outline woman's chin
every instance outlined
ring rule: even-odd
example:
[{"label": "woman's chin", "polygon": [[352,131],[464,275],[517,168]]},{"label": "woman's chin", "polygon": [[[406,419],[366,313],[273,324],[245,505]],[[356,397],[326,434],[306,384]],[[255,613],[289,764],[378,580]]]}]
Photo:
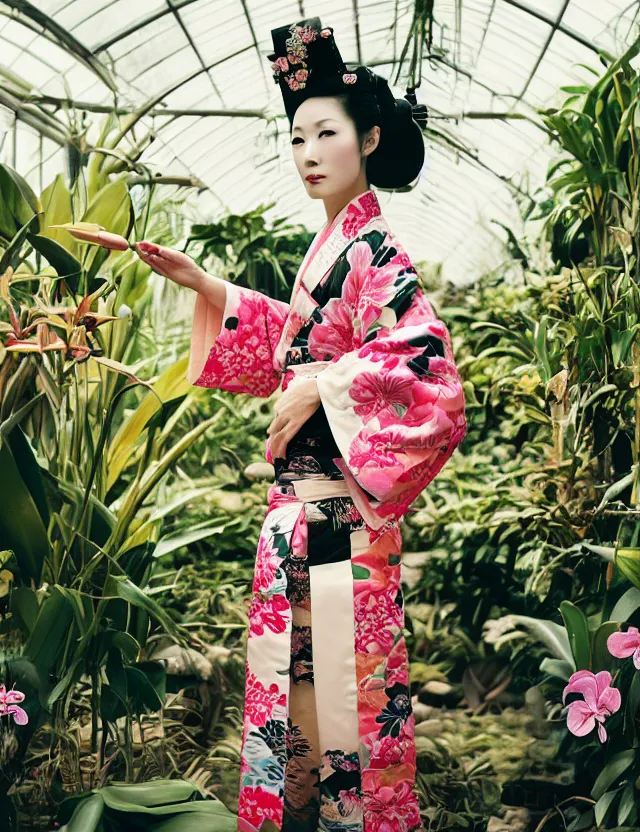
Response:
[{"label": "woman's chin", "polygon": [[330,189],[328,189],[324,180],[318,183],[312,183],[306,180],[303,183],[308,194],[313,198],[325,198],[330,195]]}]

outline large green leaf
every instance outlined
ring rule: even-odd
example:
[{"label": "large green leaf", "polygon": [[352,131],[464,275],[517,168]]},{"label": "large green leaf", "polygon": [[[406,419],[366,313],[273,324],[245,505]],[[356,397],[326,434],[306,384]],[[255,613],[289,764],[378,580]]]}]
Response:
[{"label": "large green leaf", "polygon": [[39,614],[34,627],[25,645],[24,653],[38,668],[44,675],[52,669],[58,655],[63,648],[74,615],[73,610],[68,600],[58,587],[54,586],[51,590],[51,594],[41,603]]},{"label": "large green leaf", "polygon": [[72,255],[76,255],[78,247],[76,241],[66,230],[49,227],[53,225],[60,225],[73,221],[71,200],[71,196],[62,174],[57,174],[53,182],[42,191],[41,200],[43,210],[42,227],[41,234],[62,246]]},{"label": "large green leaf", "polygon": [[57,242],[41,235],[27,234],[27,239],[36,250],[45,257],[49,264],[56,270],[58,277],[66,279],[69,284],[75,286],[82,271],[82,267],[78,260],[61,245]]},{"label": "large green leaf", "polygon": [[105,595],[117,595],[127,602],[144,610],[161,624],[167,632],[181,644],[186,644],[186,635],[162,607],[125,576],[121,575],[115,576],[111,574],[105,585]]},{"label": "large green leaf", "polygon": [[108,469],[107,492],[112,487],[130,458],[142,433],[155,413],[159,410],[161,404],[186,395],[191,391],[192,387],[186,379],[186,371],[188,363],[187,355],[166,369],[153,385],[155,394],[148,392],[135,410],[121,425],[109,447],[108,456]]},{"label": "large green leaf", "polygon": [[559,608],[564,620],[571,648],[575,663],[576,670],[590,669],[591,665],[591,654],[590,637],[587,619],[581,610],[571,602],[567,601],[563,601]]},{"label": "large green leaf", "polygon": [[635,587],[631,587],[621,596],[615,605],[609,617],[610,621],[617,622],[627,622],[640,606],[640,589]]},{"label": "large green leaf", "polygon": [[42,211],[42,207],[34,192],[25,180],[12,168],[0,163],[0,217],[0,235],[8,240],[13,238],[18,230],[34,220],[30,230],[37,234],[39,227],[38,213]]},{"label": "large green leaf", "polygon": [[24,480],[6,438],[0,442],[0,539],[3,547],[14,551],[19,567],[25,578],[31,578],[39,585],[43,564],[49,552],[49,544],[47,531],[32,495]]},{"label": "large green leaf", "polygon": [[154,558],[159,558],[173,552],[182,547],[206,538],[214,534],[219,534],[225,531],[226,525],[214,525],[181,533],[171,536],[166,536],[159,541],[154,552]]},{"label": "large green leaf", "polygon": [[615,562],[622,572],[636,587],[640,588],[640,548],[625,548],[616,548],[615,558]]},{"label": "large green leaf", "polygon": [[567,632],[565,628],[549,620],[517,615],[510,616],[514,621],[527,627],[531,634],[547,647],[554,658],[565,661],[574,668],[575,663]]},{"label": "large green leaf", "polygon": [[[196,786],[184,780],[157,779],[134,784],[113,783],[108,786],[93,791],[92,797],[100,796],[104,806],[104,815],[110,819],[110,828],[126,830],[129,820],[126,815],[135,814],[136,829],[155,832],[236,832],[238,820],[218,799],[204,799]],[[83,803],[91,798],[86,795],[76,795],[61,802],[56,821],[67,824],[59,832],[85,832],[85,828],[79,825],[72,825]]]},{"label": "large green leaf", "polygon": [[616,754],[608,761],[596,779],[591,791],[591,795],[595,800],[599,800],[616,780],[634,763],[636,756],[636,749],[627,749]]},{"label": "large green leaf", "polygon": [[104,802],[102,796],[98,793],[82,798],[79,802],[71,820],[60,828],[60,832],[100,832],[104,829],[103,822]]}]

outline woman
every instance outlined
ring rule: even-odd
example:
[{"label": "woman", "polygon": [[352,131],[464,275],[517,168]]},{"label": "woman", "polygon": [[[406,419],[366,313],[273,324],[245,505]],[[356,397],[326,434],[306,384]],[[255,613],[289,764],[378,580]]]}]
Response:
[{"label": "woman", "polygon": [[399,524],[410,504],[445,464],[465,434],[464,399],[446,328],[420,290],[413,265],[383,218],[372,185],[400,189],[416,179],[424,160],[424,142],[408,101],[394,99],[385,81],[364,66],[348,73],[329,29],[322,29],[318,17],[272,31],[275,52],[270,57],[290,121],[292,150],[297,170],[311,199],[323,199],[328,221],[314,239],[301,266],[288,304],[205,274],[184,254],[142,241],[137,247],[140,257],[156,271],[197,291],[188,377],[193,384],[267,397],[283,385],[268,432],[266,457],[275,467],[275,482],[268,489],[269,506],[258,544],[248,640],[238,829],[333,830],[368,832],[414,832],[422,829],[415,789],[415,750],[400,577],[401,539]]}]

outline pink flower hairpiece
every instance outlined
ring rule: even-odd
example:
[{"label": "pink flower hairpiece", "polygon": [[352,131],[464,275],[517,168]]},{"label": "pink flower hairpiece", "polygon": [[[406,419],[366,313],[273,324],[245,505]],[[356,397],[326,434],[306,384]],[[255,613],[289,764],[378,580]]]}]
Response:
[{"label": "pink flower hairpiece", "polygon": [[[315,41],[318,35],[317,31],[311,27],[304,27],[293,24],[289,29],[291,36],[285,40],[287,55],[276,59],[272,64],[274,82],[278,85],[281,75],[292,91],[304,89],[311,72],[305,60],[308,56],[307,44]],[[353,73],[344,73],[341,78],[345,84],[354,84],[357,80],[357,75]],[[332,28],[325,28],[320,31],[320,37],[327,38],[332,35]]]},{"label": "pink flower hairpiece", "polygon": [[[317,31],[311,27],[303,27],[294,24],[288,28],[291,34],[286,40],[287,56],[278,58],[272,65],[274,81],[278,84],[281,73],[286,73],[284,77],[290,88],[295,90],[305,88],[309,72],[305,60],[308,56],[307,44],[317,39]],[[288,72],[289,68],[293,71]]]}]

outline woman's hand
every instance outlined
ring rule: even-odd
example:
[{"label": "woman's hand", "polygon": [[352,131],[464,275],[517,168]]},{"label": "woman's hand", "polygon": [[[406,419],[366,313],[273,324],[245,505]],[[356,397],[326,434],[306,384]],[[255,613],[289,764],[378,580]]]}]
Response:
[{"label": "woman's hand", "polygon": [[205,273],[188,255],[165,246],[158,245],[147,241],[142,241],[135,244],[135,250],[142,261],[146,263],[157,273],[181,285],[194,288]]},{"label": "woman's hand", "polygon": [[269,435],[269,448],[272,458],[286,458],[286,449],[289,442],[307,420],[320,407],[321,401],[315,378],[294,377],[276,403],[275,408],[276,414],[267,431]]}]

